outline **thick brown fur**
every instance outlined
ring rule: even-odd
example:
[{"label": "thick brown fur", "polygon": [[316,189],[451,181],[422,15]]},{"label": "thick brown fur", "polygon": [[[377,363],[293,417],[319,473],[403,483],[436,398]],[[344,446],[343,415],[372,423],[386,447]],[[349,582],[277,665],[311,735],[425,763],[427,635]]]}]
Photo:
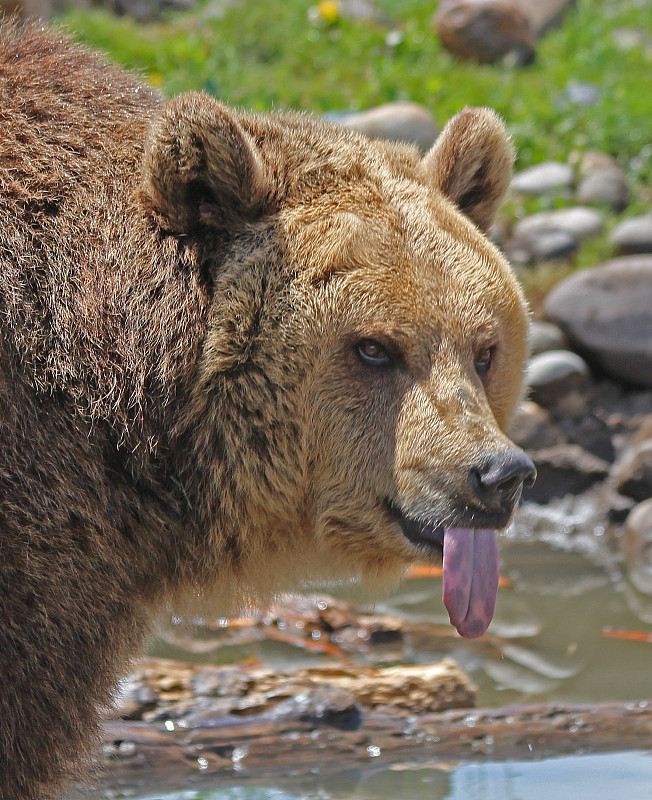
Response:
[{"label": "thick brown fur", "polygon": [[[302,579],[353,576],[375,583],[399,575],[410,561],[427,556],[405,538],[388,513],[386,501],[438,524],[472,525],[476,519],[467,471],[484,453],[511,448],[503,432],[520,395],[527,323],[524,302],[507,264],[484,236],[509,178],[513,154],[501,122],[487,109],[467,110],[453,120],[424,161],[412,148],[375,142],[301,114],[257,116],[230,110],[208,96],[193,93],[165,103],[150,90],[56,32],[4,22],[0,41],[0,798],[24,800],[55,796],[94,741],[99,709],[109,706],[116,681],[137,653],[155,618],[174,604],[211,603],[223,611],[260,600]],[[375,339],[393,354],[392,366],[380,369],[362,363],[357,348],[364,339]],[[489,348],[494,355],[490,374],[479,378],[473,360]]]}]

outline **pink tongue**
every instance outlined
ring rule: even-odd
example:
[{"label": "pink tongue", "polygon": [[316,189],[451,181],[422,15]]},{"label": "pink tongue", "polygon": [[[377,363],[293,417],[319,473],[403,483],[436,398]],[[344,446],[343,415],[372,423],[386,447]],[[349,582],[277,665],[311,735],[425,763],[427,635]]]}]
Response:
[{"label": "pink tongue", "polygon": [[487,629],[492,619],[495,607],[499,576],[499,560],[496,536],[494,530],[480,529],[446,528],[444,534],[443,557],[443,601],[452,624],[464,638],[475,638],[481,636]]}]

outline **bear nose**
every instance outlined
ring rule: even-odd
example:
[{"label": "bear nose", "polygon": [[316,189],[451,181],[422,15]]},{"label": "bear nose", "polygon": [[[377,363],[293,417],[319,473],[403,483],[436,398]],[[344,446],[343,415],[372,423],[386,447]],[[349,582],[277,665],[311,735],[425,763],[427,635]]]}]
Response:
[{"label": "bear nose", "polygon": [[505,506],[516,502],[521,488],[524,484],[531,486],[536,478],[536,469],[531,459],[521,449],[512,449],[485,456],[480,462],[470,469],[469,481],[478,499],[487,507]]}]

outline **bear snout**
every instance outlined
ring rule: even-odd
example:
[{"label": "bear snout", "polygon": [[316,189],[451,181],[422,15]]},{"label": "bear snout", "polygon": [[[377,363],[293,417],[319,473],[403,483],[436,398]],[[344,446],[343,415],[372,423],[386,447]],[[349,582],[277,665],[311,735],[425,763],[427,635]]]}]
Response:
[{"label": "bear snout", "polygon": [[520,498],[523,485],[531,486],[536,478],[536,469],[532,461],[525,452],[516,448],[495,452],[485,453],[469,471],[468,480],[476,498],[488,512],[510,513]]}]

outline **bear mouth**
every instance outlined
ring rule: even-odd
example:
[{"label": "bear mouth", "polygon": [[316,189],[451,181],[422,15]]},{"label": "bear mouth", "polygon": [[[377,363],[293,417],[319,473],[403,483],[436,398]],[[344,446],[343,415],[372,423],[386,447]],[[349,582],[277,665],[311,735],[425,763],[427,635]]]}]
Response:
[{"label": "bear mouth", "polygon": [[385,505],[393,522],[399,525],[404,536],[409,542],[419,548],[441,557],[443,553],[444,535],[444,526],[437,525],[429,521],[406,515],[399,506],[386,499]]}]

